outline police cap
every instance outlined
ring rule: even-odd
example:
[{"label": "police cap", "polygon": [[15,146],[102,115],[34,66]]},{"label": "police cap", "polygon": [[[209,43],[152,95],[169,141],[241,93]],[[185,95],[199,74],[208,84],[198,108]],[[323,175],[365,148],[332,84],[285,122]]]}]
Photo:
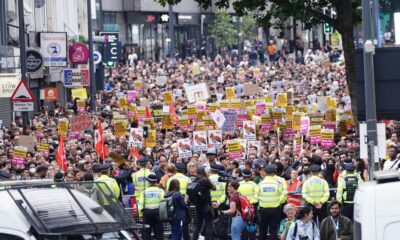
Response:
[{"label": "police cap", "polygon": [[247,170],[249,169],[244,169],[242,173],[243,177],[247,178],[250,177],[251,177],[251,171]]},{"label": "police cap", "polygon": [[211,164],[210,165],[210,169],[214,171],[219,171],[220,170],[220,166],[218,164],[214,163],[213,163]]},{"label": "police cap", "polygon": [[155,174],[151,174],[147,176],[146,179],[147,181],[152,182],[157,182],[157,178]]},{"label": "police cap", "polygon": [[271,165],[267,165],[265,168],[266,173],[275,173],[277,170],[277,166],[274,164],[269,164]]},{"label": "police cap", "polygon": [[176,165],[175,165],[177,170],[185,170],[186,169],[186,165],[183,163],[176,163]]},{"label": "police cap", "polygon": [[100,167],[100,171],[107,171],[108,170],[113,166],[109,163],[104,163],[106,164],[102,164]]},{"label": "police cap", "polygon": [[64,174],[60,171],[58,171],[54,176],[54,181],[57,182],[63,182],[65,177],[64,178]]},{"label": "police cap", "polygon": [[4,179],[7,180],[12,178],[12,174],[2,170],[0,170],[0,179]]},{"label": "police cap", "polygon": [[346,164],[344,165],[346,170],[349,171],[354,171],[355,169],[354,165],[352,164]]},{"label": "police cap", "polygon": [[146,163],[149,161],[149,158],[146,156],[141,156],[143,157],[139,158],[138,163],[143,163],[141,164]]},{"label": "police cap", "polygon": [[320,165],[314,164],[312,165],[311,165],[309,169],[310,169],[311,172],[316,173],[321,171],[321,169]]}]

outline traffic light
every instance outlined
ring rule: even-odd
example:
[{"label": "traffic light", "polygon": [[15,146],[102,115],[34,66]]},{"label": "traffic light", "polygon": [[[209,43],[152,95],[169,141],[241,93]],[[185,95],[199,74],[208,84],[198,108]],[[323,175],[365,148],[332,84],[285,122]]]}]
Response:
[{"label": "traffic light", "polygon": [[328,34],[332,33],[332,28],[329,23],[324,23],[324,33]]},{"label": "traffic light", "polygon": [[115,62],[113,61],[108,61],[106,64],[108,68],[114,68],[115,66]]}]

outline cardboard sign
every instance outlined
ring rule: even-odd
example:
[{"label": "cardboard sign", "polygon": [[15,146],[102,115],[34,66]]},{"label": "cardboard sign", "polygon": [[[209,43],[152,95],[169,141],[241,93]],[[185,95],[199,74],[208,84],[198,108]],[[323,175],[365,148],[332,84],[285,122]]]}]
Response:
[{"label": "cardboard sign", "polygon": [[28,148],[23,146],[15,146],[14,149],[14,154],[12,162],[13,165],[20,166],[24,166],[26,159],[28,151]]},{"label": "cardboard sign", "polygon": [[140,92],[142,91],[143,83],[141,80],[136,80],[135,82],[134,80],[134,85],[135,91]]},{"label": "cardboard sign", "polygon": [[35,151],[35,147],[34,149],[36,138],[35,140],[35,136],[32,136],[20,135],[18,141],[18,145],[25,147],[27,147],[27,149],[28,151],[34,153]]},{"label": "cardboard sign", "polygon": [[243,138],[249,140],[256,140],[256,126],[255,122],[251,121],[244,121],[243,124]]},{"label": "cardboard sign", "polygon": [[194,103],[197,101],[205,101],[209,99],[211,97],[210,96],[207,84],[205,83],[199,83],[201,84],[191,85],[185,84],[184,87],[188,101],[190,102],[188,103]]},{"label": "cardboard sign", "polygon": [[287,93],[278,93],[277,96],[277,107],[286,107],[288,103],[288,100]]},{"label": "cardboard sign", "polygon": [[309,130],[310,142],[311,144],[315,145],[320,143],[321,141],[321,126],[319,125],[311,125]]},{"label": "cardboard sign", "polygon": [[276,111],[273,111],[273,116],[274,122],[278,124],[282,123],[282,121],[283,113],[278,110],[274,110]]},{"label": "cardboard sign", "polygon": [[214,112],[219,108],[218,104],[214,103],[211,103],[207,104],[207,110],[210,112]]},{"label": "cardboard sign", "polygon": [[109,157],[119,165],[124,164],[122,163],[126,163],[126,161],[123,157],[118,154],[114,152],[110,152],[108,155],[108,157]]},{"label": "cardboard sign", "polygon": [[77,98],[85,100],[87,99],[87,93],[86,88],[73,88],[75,89],[71,89],[72,98],[75,99]]},{"label": "cardboard sign", "polygon": [[241,142],[237,139],[233,140],[228,140],[227,144],[228,150],[228,152],[229,158],[233,160],[234,159],[242,158],[243,156],[243,152],[241,144]]},{"label": "cardboard sign", "polygon": [[224,123],[222,127],[222,130],[226,132],[234,132],[236,128],[236,121],[237,113],[235,112],[224,112],[224,115],[225,119]]},{"label": "cardboard sign", "polygon": [[114,123],[114,135],[117,137],[125,137],[127,133],[127,121],[123,120],[119,120]]},{"label": "cardboard sign", "polygon": [[193,132],[193,140],[194,152],[205,151],[207,150],[207,135],[206,131],[197,131]]},{"label": "cardboard sign", "polygon": [[77,132],[81,133],[87,130],[93,130],[92,121],[92,116],[90,115],[83,115],[81,116],[76,116],[71,118],[70,121],[70,131],[73,132]]},{"label": "cardboard sign", "polygon": [[151,148],[156,146],[156,130],[149,130],[148,132],[148,136],[145,140],[144,146],[146,147],[150,147]]},{"label": "cardboard sign", "polygon": [[189,138],[185,138],[183,139],[179,139],[177,140],[178,150],[179,157],[183,158],[187,158],[192,156],[191,146],[191,142]]},{"label": "cardboard sign", "polygon": [[137,146],[138,148],[142,148],[143,140],[143,129],[141,128],[131,128],[130,130],[129,141],[133,146]]},{"label": "cardboard sign", "polygon": [[220,130],[209,130],[208,133],[208,143],[212,148],[217,149],[223,146],[223,138],[222,131]]},{"label": "cardboard sign", "polygon": [[162,129],[172,129],[174,125],[174,116],[171,114],[163,114],[162,119]]},{"label": "cardboard sign", "polygon": [[321,147],[324,148],[331,148],[335,146],[334,141],[334,130],[332,129],[322,129],[321,132]]},{"label": "cardboard sign", "polygon": [[231,105],[231,108],[236,110],[236,111],[241,109],[242,107],[242,100],[240,99],[232,99],[231,102],[230,107]]},{"label": "cardboard sign", "polygon": [[219,104],[219,108],[222,110],[227,111],[230,107],[230,101],[228,100],[221,100]]},{"label": "cardboard sign", "polygon": [[66,137],[68,132],[69,123],[67,119],[60,119],[58,125],[58,132],[60,135],[61,136]]},{"label": "cardboard sign", "polygon": [[191,105],[187,107],[187,114],[189,118],[189,119],[193,120],[197,120],[198,116],[197,117],[198,113],[198,109],[196,105]]},{"label": "cardboard sign", "polygon": [[262,88],[260,88],[258,84],[245,84],[243,88],[244,90],[244,95],[251,96],[258,95],[256,94],[261,94],[262,92]]},{"label": "cardboard sign", "polygon": [[235,87],[228,87],[224,88],[226,89],[226,99],[230,100],[235,98]]}]

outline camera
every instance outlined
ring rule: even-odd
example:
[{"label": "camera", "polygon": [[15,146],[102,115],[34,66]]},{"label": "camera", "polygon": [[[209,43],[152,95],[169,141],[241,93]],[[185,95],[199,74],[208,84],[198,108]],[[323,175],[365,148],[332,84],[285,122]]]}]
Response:
[{"label": "camera", "polygon": [[309,237],[307,236],[301,236],[300,234],[299,239],[300,240],[309,240]]}]

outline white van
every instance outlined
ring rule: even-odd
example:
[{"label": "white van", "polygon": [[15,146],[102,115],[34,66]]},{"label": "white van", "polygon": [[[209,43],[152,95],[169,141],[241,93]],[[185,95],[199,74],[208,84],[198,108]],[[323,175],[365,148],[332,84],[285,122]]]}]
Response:
[{"label": "white van", "polygon": [[136,225],[133,222],[132,217],[127,214],[119,201],[112,195],[106,193],[111,192],[104,183],[92,182],[87,182],[71,184],[56,184],[51,181],[13,181],[11,182],[0,182],[0,239],[15,240],[50,240],[54,239],[61,240],[86,240],[91,239],[140,240],[134,230]]},{"label": "white van", "polygon": [[354,240],[396,240],[400,239],[400,174],[396,171],[387,171],[383,172],[375,172],[375,181],[366,182],[365,184],[360,185],[356,192],[354,200]]}]

